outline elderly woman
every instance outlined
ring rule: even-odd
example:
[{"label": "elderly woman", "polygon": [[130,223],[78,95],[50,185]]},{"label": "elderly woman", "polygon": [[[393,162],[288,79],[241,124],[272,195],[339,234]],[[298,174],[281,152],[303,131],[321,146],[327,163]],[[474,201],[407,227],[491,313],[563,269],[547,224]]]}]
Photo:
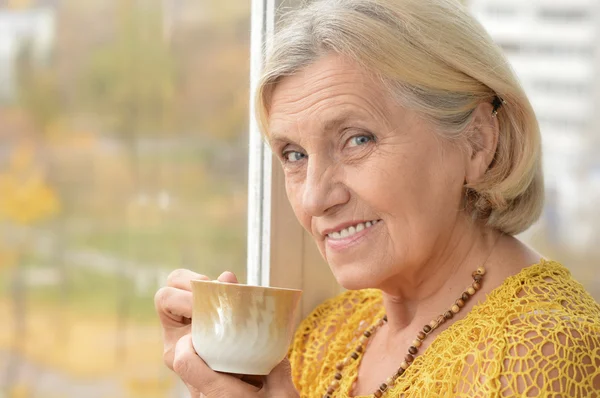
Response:
[{"label": "elderly woman", "polygon": [[[288,198],[300,223],[311,234],[339,283],[349,291],[322,304],[300,325],[287,359],[260,381],[212,372],[194,352],[188,335],[191,309],[190,278],[207,278],[189,271],[176,271],[157,295],[157,306],[165,331],[165,361],[186,382],[193,396],[224,397],[490,397],[537,396],[600,397],[600,307],[561,264],[544,259],[513,236],[534,224],[542,209],[543,195],[539,128],[532,108],[502,52],[463,6],[452,0],[323,0],[310,3],[287,18],[278,32],[256,97],[262,129],[284,169]],[[236,281],[233,275],[225,272],[219,280]]]}]

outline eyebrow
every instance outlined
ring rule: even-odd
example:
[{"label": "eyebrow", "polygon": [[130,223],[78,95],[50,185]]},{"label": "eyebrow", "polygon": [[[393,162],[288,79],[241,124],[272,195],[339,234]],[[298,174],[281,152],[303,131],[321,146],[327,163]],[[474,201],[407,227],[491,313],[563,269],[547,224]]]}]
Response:
[{"label": "eyebrow", "polygon": [[[352,110],[344,110],[341,114],[337,115],[334,119],[328,120],[323,124],[322,131],[326,133],[333,131],[338,130],[340,126],[352,119],[356,119],[355,115],[359,112]],[[268,140],[270,144],[277,143],[294,143],[294,142],[282,134],[277,132],[268,135],[270,138]]]}]

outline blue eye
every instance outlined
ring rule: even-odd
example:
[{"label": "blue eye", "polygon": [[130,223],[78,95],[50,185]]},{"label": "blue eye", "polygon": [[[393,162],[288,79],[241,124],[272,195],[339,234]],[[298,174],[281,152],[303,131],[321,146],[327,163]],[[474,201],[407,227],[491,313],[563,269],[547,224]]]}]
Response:
[{"label": "blue eye", "polygon": [[296,162],[303,159],[306,155],[302,153],[295,151],[291,151],[284,153],[283,156],[286,161],[291,163]]},{"label": "blue eye", "polygon": [[372,141],[373,141],[373,137],[368,135],[356,135],[358,136],[351,137],[349,140],[349,146],[359,146],[364,145]]}]

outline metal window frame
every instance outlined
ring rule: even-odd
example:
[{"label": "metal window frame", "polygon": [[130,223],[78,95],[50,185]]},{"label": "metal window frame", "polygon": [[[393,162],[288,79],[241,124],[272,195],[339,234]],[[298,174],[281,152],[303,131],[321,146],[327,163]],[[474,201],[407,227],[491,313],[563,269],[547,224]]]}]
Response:
[{"label": "metal window frame", "polygon": [[261,135],[255,115],[254,97],[271,39],[274,33],[276,0],[253,0],[251,11],[251,46],[250,91],[249,161],[248,192],[247,260],[247,283],[253,285],[268,286],[270,282],[271,208],[272,153]]},{"label": "metal window frame", "polygon": [[312,238],[298,223],[287,198],[283,173],[281,167],[272,167],[277,161],[262,138],[255,118],[254,95],[276,26],[276,22],[284,11],[291,10],[304,4],[306,0],[253,0],[252,7],[250,133],[248,227],[248,238],[247,283],[264,286],[276,286],[302,289],[304,292],[298,313],[297,321],[304,317],[317,305],[324,300],[342,291],[326,263],[321,256]]}]

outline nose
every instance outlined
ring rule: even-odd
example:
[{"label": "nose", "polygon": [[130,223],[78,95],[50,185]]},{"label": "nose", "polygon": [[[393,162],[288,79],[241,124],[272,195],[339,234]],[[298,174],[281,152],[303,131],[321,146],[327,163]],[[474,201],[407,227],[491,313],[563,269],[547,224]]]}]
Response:
[{"label": "nose", "polygon": [[329,213],[343,204],[348,202],[350,196],[347,189],[339,177],[343,174],[342,165],[323,159],[318,159],[317,156],[309,157],[308,167],[302,197],[302,203],[305,213],[311,216],[316,217],[322,216]]}]

